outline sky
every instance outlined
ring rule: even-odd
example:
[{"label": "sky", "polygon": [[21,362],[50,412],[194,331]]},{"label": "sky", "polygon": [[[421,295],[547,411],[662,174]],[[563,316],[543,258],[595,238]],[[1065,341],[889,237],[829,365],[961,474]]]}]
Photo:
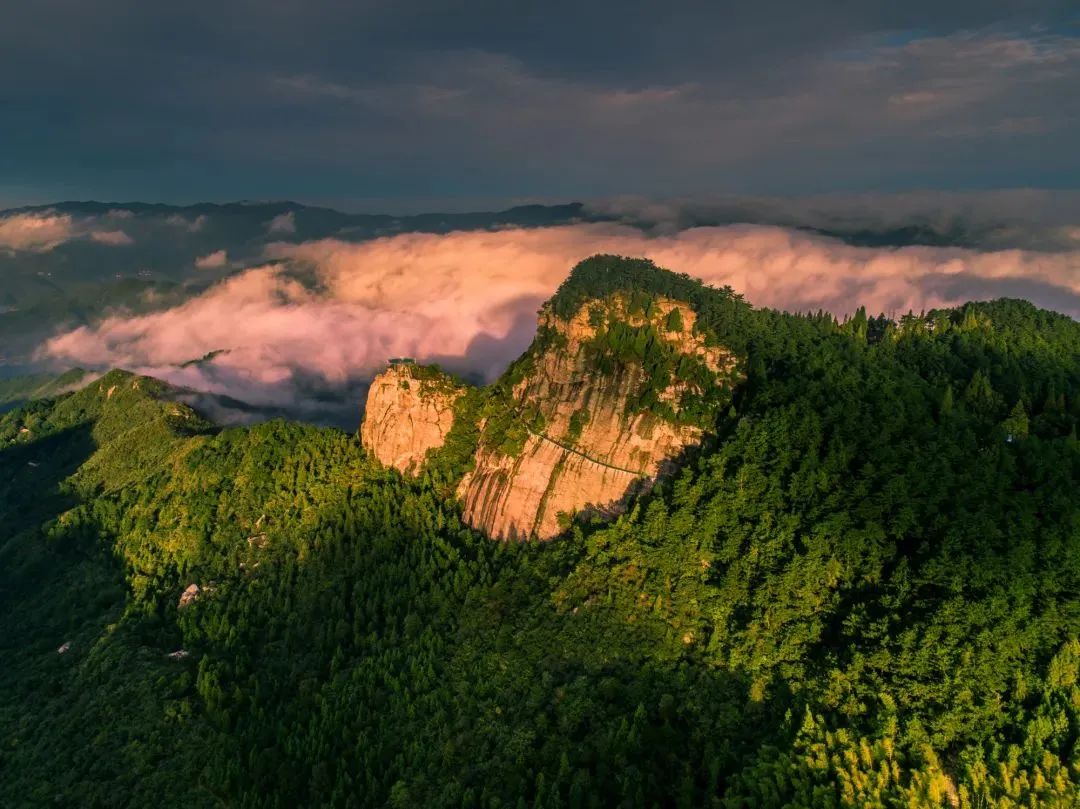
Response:
[{"label": "sky", "polygon": [[684,2],[457,2],[438,0],[226,0],[150,3],[140,0],[38,0],[7,5],[0,37],[0,206],[84,199],[189,202],[287,198],[361,211],[465,210],[529,201],[727,194],[786,195],[1009,188],[1080,189],[1080,13],[1075,2],[981,0]]}]

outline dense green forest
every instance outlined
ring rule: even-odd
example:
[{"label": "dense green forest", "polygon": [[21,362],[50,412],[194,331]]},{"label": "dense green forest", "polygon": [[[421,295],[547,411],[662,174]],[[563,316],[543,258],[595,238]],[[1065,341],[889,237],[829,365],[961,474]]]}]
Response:
[{"label": "dense green forest", "polygon": [[82,386],[89,380],[87,373],[82,369],[77,368],[58,375],[45,373],[21,375],[8,378],[0,378],[0,412],[13,409],[31,400],[54,396]]},{"label": "dense green forest", "polygon": [[561,312],[622,288],[688,300],[712,338],[746,356],[745,373],[705,444],[615,522],[578,523],[552,543],[495,543],[466,528],[450,492],[475,428],[456,427],[449,445],[416,480],[379,467],[348,433],[279,421],[222,430],[175,401],[164,384],[116,370],[77,392],[35,401],[0,416],[0,800],[3,806],[490,807],[1031,807],[1076,805],[1080,781],[1080,324],[1018,300],[1002,300],[901,318],[802,316],[753,309],[734,295],[640,263],[605,257],[579,267],[552,301]]}]

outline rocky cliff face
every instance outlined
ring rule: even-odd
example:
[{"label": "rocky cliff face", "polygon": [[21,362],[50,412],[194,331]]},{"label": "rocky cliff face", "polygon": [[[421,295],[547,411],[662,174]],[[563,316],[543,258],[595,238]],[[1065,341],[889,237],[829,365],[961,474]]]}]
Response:
[{"label": "rocky cliff face", "polygon": [[[586,301],[570,318],[556,316],[550,304],[541,311],[537,339],[527,353],[501,381],[468,404],[457,417],[476,425],[479,436],[471,467],[458,486],[466,523],[496,539],[548,539],[559,534],[577,514],[618,515],[632,495],[649,487],[686,448],[699,442],[719,403],[725,403],[738,373],[736,356],[698,332],[694,310],[685,302],[649,295],[645,302],[620,293]],[[428,450],[440,446],[454,423],[454,409],[463,391],[444,382],[432,383],[417,378],[418,366],[398,365],[378,376],[372,385],[362,432],[363,442],[382,463],[416,473]]]},{"label": "rocky cliff face", "polygon": [[362,443],[382,464],[394,467],[405,473],[417,474],[429,450],[441,447],[454,422],[454,404],[465,390],[434,369],[403,363],[392,366],[374,378],[369,391],[361,434]]},{"label": "rocky cliff face", "polygon": [[496,539],[550,538],[561,532],[570,518],[581,512],[618,514],[631,494],[649,486],[684,449],[700,441],[703,426],[687,418],[687,405],[701,401],[706,387],[729,384],[737,359],[725,348],[707,345],[704,337],[695,333],[695,313],[685,303],[663,298],[653,299],[646,311],[632,312],[624,295],[585,304],[569,321],[558,318],[547,308],[540,313],[540,350],[534,351],[523,377],[512,389],[511,405],[525,424],[525,439],[519,450],[488,441],[490,429],[484,429],[474,468],[458,486],[466,522]]}]

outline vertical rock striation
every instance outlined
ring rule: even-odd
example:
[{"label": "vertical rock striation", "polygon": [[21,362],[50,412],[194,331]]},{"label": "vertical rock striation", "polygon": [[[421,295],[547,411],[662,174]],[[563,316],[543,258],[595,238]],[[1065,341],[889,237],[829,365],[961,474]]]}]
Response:
[{"label": "vertical rock striation", "polygon": [[[467,523],[492,537],[501,539],[550,538],[559,534],[574,515],[585,512],[612,515],[622,510],[629,495],[648,487],[683,450],[701,440],[702,425],[680,419],[686,399],[703,394],[702,385],[670,376],[658,385],[644,364],[625,359],[614,361],[604,338],[620,326],[625,339],[661,341],[657,348],[697,366],[708,385],[726,384],[735,365],[735,357],[723,347],[708,346],[703,336],[694,333],[695,312],[682,302],[661,298],[652,301],[648,312],[630,313],[625,296],[587,303],[569,321],[556,317],[548,307],[541,312],[540,329],[543,345],[532,357],[524,377],[512,388],[511,405],[524,421],[526,436],[518,452],[484,440],[489,430],[482,435],[474,470],[465,476],[458,489]],[[655,404],[651,407],[636,406],[651,383]],[[666,328],[678,322],[678,330]]]},{"label": "vertical rock striation", "polygon": [[598,255],[579,264],[555,297],[541,309],[537,336],[526,353],[492,386],[467,392],[436,370],[404,361],[374,379],[362,431],[363,444],[383,463],[415,474],[431,450],[445,445],[448,453],[439,455],[439,468],[456,481],[466,523],[495,539],[549,539],[561,533],[577,515],[613,516],[623,511],[632,496],[647,489],[716,423],[718,408],[729,406],[733,386],[742,376],[740,358],[719,338],[721,332],[738,341],[738,323],[747,305],[729,290],[714,290],[645,261]]}]

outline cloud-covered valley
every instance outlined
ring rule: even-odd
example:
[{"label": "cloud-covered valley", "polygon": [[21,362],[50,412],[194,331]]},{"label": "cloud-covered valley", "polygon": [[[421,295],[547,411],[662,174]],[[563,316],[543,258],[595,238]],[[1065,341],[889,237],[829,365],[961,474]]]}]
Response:
[{"label": "cloud-covered valley", "polygon": [[62,244],[81,239],[87,239],[98,244],[115,247],[131,246],[135,240],[124,230],[116,226],[130,217],[130,212],[122,210],[111,211],[101,216],[76,216],[50,208],[23,211],[9,212],[0,211],[0,250],[36,253],[48,252]]},{"label": "cloud-covered valley", "polygon": [[[1080,317],[1080,251],[1032,252],[1014,249],[993,251],[927,247],[873,248],[853,246],[803,231],[746,225],[695,228],[653,237],[629,226],[608,223],[441,234],[406,234],[355,244],[332,239],[266,246],[264,263],[233,275],[179,306],[139,316],[118,315],[56,335],[39,349],[39,358],[69,365],[126,367],[196,388],[323,419],[342,400],[339,423],[356,422],[363,384],[389,357],[408,355],[484,380],[494,378],[528,345],[534,331],[536,311],[580,259],[599,252],[647,256],[661,266],[693,275],[713,285],[730,285],[755,305],[800,311],[824,309],[840,316],[864,304],[869,311],[899,314],[996,296],[1024,296],[1037,304]],[[198,363],[189,362],[216,350],[224,352]]]}]

